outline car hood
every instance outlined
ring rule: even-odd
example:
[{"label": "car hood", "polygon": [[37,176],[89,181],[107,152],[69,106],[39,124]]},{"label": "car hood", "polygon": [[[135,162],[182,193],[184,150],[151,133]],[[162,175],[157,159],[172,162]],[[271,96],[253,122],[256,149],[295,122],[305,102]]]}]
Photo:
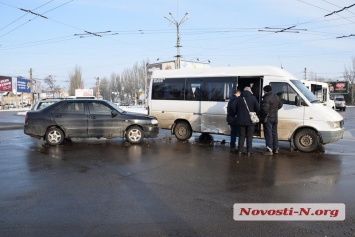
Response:
[{"label": "car hood", "polygon": [[153,119],[157,119],[153,116],[145,115],[146,114],[132,112],[124,111],[123,114],[124,115],[130,118],[130,117],[134,119],[142,119],[146,120]]}]

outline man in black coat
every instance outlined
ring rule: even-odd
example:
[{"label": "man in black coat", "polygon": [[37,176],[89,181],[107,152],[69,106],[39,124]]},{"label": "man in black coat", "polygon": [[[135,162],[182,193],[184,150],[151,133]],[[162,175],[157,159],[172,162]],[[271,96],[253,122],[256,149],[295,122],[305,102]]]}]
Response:
[{"label": "man in black coat", "polygon": [[227,122],[230,126],[231,131],[230,134],[230,151],[233,152],[237,151],[236,146],[236,138],[239,137],[239,127],[236,122],[236,112],[235,108],[236,100],[240,95],[240,89],[236,89],[232,92],[234,92],[228,103],[227,108]]},{"label": "man in black coat", "polygon": [[[279,149],[278,140],[278,132],[277,128],[278,122],[278,110],[282,108],[283,104],[279,98],[276,94],[272,92],[272,88],[269,84],[263,87],[264,94],[261,106],[260,116],[263,123],[264,133],[266,144],[267,151],[262,154],[266,155],[270,155],[277,154]],[[266,122],[262,120],[266,117]]]},{"label": "man in black coat", "polygon": [[[254,131],[255,124],[253,124],[250,118],[249,112],[256,112],[257,116],[259,113],[259,106],[258,102],[256,98],[252,93],[250,87],[245,87],[243,91],[240,96],[236,99],[236,105],[237,123],[239,126],[240,131],[238,143],[238,150],[239,150],[238,154],[241,155],[243,151],[243,147],[246,138],[246,149],[247,147],[246,154],[251,157],[252,152],[252,142]],[[249,109],[248,112],[247,105]]]}]

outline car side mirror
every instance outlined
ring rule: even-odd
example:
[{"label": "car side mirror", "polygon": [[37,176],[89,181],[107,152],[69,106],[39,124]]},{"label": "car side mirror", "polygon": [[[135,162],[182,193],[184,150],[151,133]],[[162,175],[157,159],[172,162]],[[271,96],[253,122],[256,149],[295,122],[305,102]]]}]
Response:
[{"label": "car side mirror", "polygon": [[118,112],[115,110],[111,110],[111,114],[113,118],[114,117],[118,115]]}]

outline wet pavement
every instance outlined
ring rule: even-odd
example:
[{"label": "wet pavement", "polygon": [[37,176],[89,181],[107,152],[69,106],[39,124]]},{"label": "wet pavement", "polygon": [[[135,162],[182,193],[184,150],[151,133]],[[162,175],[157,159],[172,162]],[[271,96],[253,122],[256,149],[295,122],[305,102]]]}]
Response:
[{"label": "wet pavement", "polygon": [[[349,107],[346,112],[341,112],[345,119],[346,134],[344,139],[324,146],[325,152],[307,153],[291,151],[287,142],[281,142],[280,154],[273,157],[266,157],[261,154],[264,146],[264,140],[254,140],[254,153],[252,157],[238,156],[229,152],[228,137],[222,136],[213,136],[215,141],[211,145],[198,142],[198,134],[186,142],[179,142],[165,130],[155,139],[147,139],[141,145],[130,145],[122,139],[105,140],[89,139],[75,139],[60,146],[50,147],[40,140],[24,135],[22,130],[0,130],[0,236],[308,236],[355,236],[355,160],[354,153],[355,109]],[[346,207],[346,220],[340,221],[233,221],[233,203],[344,203]],[[1,118],[0,124],[7,122],[16,123],[24,118],[9,115],[10,120]]]}]

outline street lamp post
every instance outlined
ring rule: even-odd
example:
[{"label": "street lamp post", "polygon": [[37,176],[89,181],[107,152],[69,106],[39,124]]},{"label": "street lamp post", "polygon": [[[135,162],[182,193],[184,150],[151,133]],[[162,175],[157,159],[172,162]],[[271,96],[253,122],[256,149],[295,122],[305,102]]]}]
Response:
[{"label": "street lamp post", "polygon": [[177,42],[176,49],[177,47],[176,64],[176,69],[180,69],[181,65],[181,61],[180,48],[181,47],[180,42],[180,33],[179,29],[181,24],[185,22],[188,18],[187,17],[188,13],[185,13],[184,17],[179,21],[174,18],[172,14],[173,13],[169,13],[171,19],[164,17],[166,19],[176,26],[177,30]]}]

